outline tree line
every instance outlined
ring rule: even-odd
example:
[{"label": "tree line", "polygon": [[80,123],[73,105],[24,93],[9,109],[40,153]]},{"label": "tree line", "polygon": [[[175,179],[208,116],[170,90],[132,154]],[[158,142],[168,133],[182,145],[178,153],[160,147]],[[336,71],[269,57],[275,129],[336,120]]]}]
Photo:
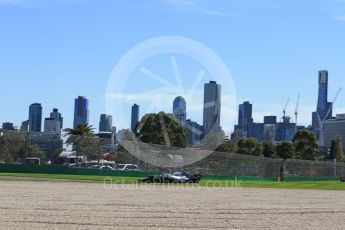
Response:
[{"label": "tree line", "polygon": [[31,142],[26,133],[14,132],[4,132],[0,139],[0,161],[7,163],[14,163],[19,158],[28,157],[32,157],[39,158],[43,160],[46,160],[46,155],[37,144]]},{"label": "tree line", "polygon": [[[275,145],[270,141],[261,143],[261,142],[254,138],[250,138],[235,140],[226,139],[223,133],[213,134],[206,136],[200,148],[207,149],[214,149],[221,152],[228,152],[247,155],[260,156],[272,158],[311,160],[327,160],[325,154],[319,152],[319,146],[314,134],[308,130],[304,129],[297,132],[291,142],[285,141]],[[146,143],[162,145],[166,145],[167,141],[163,131],[164,129],[169,138],[169,145],[173,147],[178,147],[183,148],[187,147],[188,131],[179,124],[172,115],[161,112],[157,114],[146,114],[138,124],[137,128],[136,137]],[[337,159],[338,162],[345,160],[344,157],[341,137],[338,135],[332,143],[332,147],[328,159]]]},{"label": "tree line", "polygon": [[[238,154],[269,157],[270,158],[292,159],[311,160],[327,160],[327,156],[319,151],[319,146],[316,139],[314,135],[311,131],[303,129],[297,132],[293,138],[292,142],[284,141],[275,145],[270,141],[265,142],[261,143],[257,139],[253,138],[241,139],[234,141],[229,140],[225,140],[217,149],[217,151],[226,152],[234,152]],[[337,136],[333,142],[331,150],[328,159],[335,159],[339,162],[345,160],[342,145],[341,137]]]},{"label": "tree line", "polygon": [[[209,149],[221,152],[225,152],[273,158],[290,159],[315,160],[326,160],[325,155],[320,153],[317,141],[313,133],[308,130],[300,130],[295,135],[292,142],[282,142],[275,145],[271,142],[259,142],[256,138],[251,138],[232,140],[226,138],[224,133],[211,134],[205,137],[201,146],[198,146],[202,149]],[[146,114],[137,125],[134,134],[128,130],[124,135],[124,139],[129,140],[138,139],[146,143],[161,145],[167,145],[174,147],[186,148],[188,145],[188,131],[175,119],[173,115],[162,112],[156,114]],[[37,157],[44,160],[46,156],[40,149],[38,145],[25,141],[25,134],[18,132],[10,132],[0,137],[0,161],[11,163],[24,156],[29,157]],[[72,145],[74,150],[77,150],[77,154],[82,154],[91,157],[97,157],[99,147],[102,143],[96,138],[92,126],[86,125],[80,125],[73,129],[65,129],[66,144]],[[338,135],[333,142],[329,158],[335,159],[339,162],[344,161],[343,148],[341,139]],[[128,160],[126,156],[129,155],[124,148],[120,147],[117,155],[122,156],[123,160]],[[62,149],[58,149],[53,155],[57,158]]]}]

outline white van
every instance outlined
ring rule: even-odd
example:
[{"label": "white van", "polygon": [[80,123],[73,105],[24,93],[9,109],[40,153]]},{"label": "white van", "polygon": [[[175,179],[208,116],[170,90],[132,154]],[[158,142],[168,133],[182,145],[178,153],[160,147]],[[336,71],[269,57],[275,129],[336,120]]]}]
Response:
[{"label": "white van", "polygon": [[117,170],[122,171],[137,171],[139,170],[137,165],[131,164],[118,164],[117,166]]}]

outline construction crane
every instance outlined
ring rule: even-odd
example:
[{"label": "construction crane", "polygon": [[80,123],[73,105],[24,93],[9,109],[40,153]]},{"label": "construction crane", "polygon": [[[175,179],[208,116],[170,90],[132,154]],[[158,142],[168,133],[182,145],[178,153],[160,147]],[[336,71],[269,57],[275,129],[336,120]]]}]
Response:
[{"label": "construction crane", "polygon": [[286,135],[287,137],[286,132],[286,110],[289,103],[290,98],[288,97],[285,105],[283,109],[283,139],[286,140]]},{"label": "construction crane", "polygon": [[289,103],[290,98],[288,97],[285,105],[283,109],[283,122],[284,122],[286,115],[286,110]]},{"label": "construction crane", "polygon": [[295,129],[295,133],[297,133],[297,128],[298,118],[298,114],[299,104],[300,94],[298,94],[297,99],[297,101],[295,111],[295,124],[296,122]]},{"label": "construction crane", "polygon": [[326,114],[322,120],[321,119],[319,114],[317,111],[318,118],[319,128],[318,126],[319,134],[319,142],[320,146],[324,146],[324,125],[328,117],[332,110],[332,108],[337,99],[339,95],[342,90],[342,88],[339,88],[332,102],[332,106],[330,106]]}]

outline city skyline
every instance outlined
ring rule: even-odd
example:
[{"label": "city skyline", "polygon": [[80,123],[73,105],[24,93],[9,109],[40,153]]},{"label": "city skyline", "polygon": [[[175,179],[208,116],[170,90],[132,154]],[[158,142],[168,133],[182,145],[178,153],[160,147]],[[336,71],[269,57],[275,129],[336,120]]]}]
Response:
[{"label": "city skyline", "polygon": [[[238,119],[232,134],[224,133],[233,140],[237,140],[240,138],[254,138],[261,142],[266,141],[270,141],[276,143],[283,141],[292,141],[297,131],[304,129],[309,130],[313,132],[321,147],[328,147],[333,140],[334,136],[342,128],[334,128],[338,124],[344,125],[344,118],[345,114],[336,114],[333,117],[333,111],[332,107],[342,89],[338,89],[336,96],[331,103],[328,99],[328,86],[329,76],[327,70],[319,70],[317,77],[318,87],[318,92],[316,107],[316,112],[311,112],[312,123],[304,126],[298,124],[291,119],[292,117],[285,113],[285,107],[283,110],[283,117],[273,116],[268,114],[261,118],[262,122],[255,122],[253,118],[253,105],[248,100],[238,105]],[[222,105],[221,101],[222,95],[222,86],[215,81],[204,82],[203,113],[203,126],[197,122],[187,118],[188,107],[185,99],[181,96],[177,96],[171,102],[172,108],[171,112],[160,110],[174,115],[176,119],[183,127],[187,128],[188,136],[187,141],[189,145],[194,146],[202,143],[204,137],[211,133],[217,133],[225,130],[220,125]],[[42,132],[43,105],[39,103],[34,103],[29,106],[29,119],[22,122],[20,131],[26,131],[40,133]],[[74,115],[74,127],[80,124],[85,125],[94,125],[89,123],[89,100],[84,96],[79,96],[75,98]],[[43,132],[49,134],[60,134],[63,127],[63,119],[62,115],[57,108],[53,108],[50,117],[45,118],[43,122]],[[100,114],[99,127],[99,135],[111,132],[120,136],[124,129],[119,129],[117,134],[117,128],[113,124],[113,116],[106,114]],[[130,128],[126,127],[125,129],[130,129],[136,133],[135,126],[141,118],[139,111],[139,105],[135,103],[131,107],[131,117]],[[15,130],[12,122],[3,122],[3,130]],[[316,118],[324,128],[315,128]],[[294,112],[296,121],[299,113],[298,104]]]},{"label": "city skyline", "polygon": [[[60,122],[58,124],[54,123],[54,124],[47,123],[48,128],[50,131],[52,126],[61,128],[54,128],[59,132],[63,127],[63,119],[61,113],[54,107],[49,117],[44,118],[43,110],[44,108],[41,103],[32,103],[29,107],[29,119],[21,122],[21,126],[16,124],[11,121],[2,121],[5,125],[12,124],[19,129],[26,122],[28,122],[29,131],[39,132],[46,129],[46,121],[51,121],[55,120]],[[93,124],[88,122],[90,114],[89,99],[83,96],[78,96],[74,101],[74,126],[78,123],[91,125],[96,128],[97,127],[100,132],[111,132],[114,128],[118,128],[116,125],[116,121],[113,122],[113,115],[101,114],[98,123]],[[332,113],[332,102],[328,102],[328,70],[320,70],[318,75],[319,87],[319,93],[316,105],[317,112],[311,112],[311,117],[314,118],[315,114],[320,112],[320,118],[326,115],[327,110],[330,108],[330,114],[328,114],[328,119],[340,113]],[[282,116],[276,115],[269,115],[272,113],[268,113],[259,119],[259,121],[254,120],[255,114],[249,101],[244,101],[243,104],[239,104],[239,109],[237,115],[237,120],[232,131],[224,130],[227,135],[236,130],[236,127],[247,129],[242,126],[247,126],[248,122],[261,123],[267,118],[274,116],[278,119],[282,120]],[[220,100],[220,89],[221,85],[218,85],[216,81],[212,81],[204,84],[204,104],[207,108],[207,100],[210,100],[216,104],[217,100],[220,104],[217,106],[219,111],[221,106]],[[173,107],[172,112],[179,121],[182,118],[185,122],[187,118],[187,113],[188,109],[186,101],[182,96],[176,96],[171,103]],[[133,119],[139,120],[144,114],[139,114],[139,105],[135,103],[132,107],[131,114],[132,117],[129,125],[120,129],[133,129],[135,122]],[[207,91],[215,91],[212,88],[213,83],[217,85],[218,90],[215,90],[216,94],[219,94],[218,96],[212,94],[211,98],[207,98]],[[299,126],[311,127],[316,134],[316,132],[313,127],[313,122],[306,124],[296,124]],[[293,122],[292,114],[287,114],[286,118],[289,119],[288,123]],[[320,108],[321,106],[325,107],[321,112]],[[165,112],[170,113],[170,111],[159,110]],[[219,116],[216,123],[219,124]],[[41,120],[40,124],[37,120]],[[244,137],[248,136],[244,133]],[[205,115],[205,110],[204,112],[203,118]],[[110,128],[105,128],[109,126]]]}]

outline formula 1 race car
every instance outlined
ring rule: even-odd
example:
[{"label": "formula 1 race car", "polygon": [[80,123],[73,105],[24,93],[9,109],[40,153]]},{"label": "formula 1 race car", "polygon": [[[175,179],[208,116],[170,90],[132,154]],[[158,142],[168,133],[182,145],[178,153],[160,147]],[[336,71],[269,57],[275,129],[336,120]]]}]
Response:
[{"label": "formula 1 race car", "polygon": [[199,183],[201,179],[201,175],[197,174],[192,175],[185,172],[176,172],[172,173],[168,173],[170,174],[165,173],[160,175],[152,176],[150,176],[144,179],[140,180],[139,181],[139,182],[144,183]]}]

